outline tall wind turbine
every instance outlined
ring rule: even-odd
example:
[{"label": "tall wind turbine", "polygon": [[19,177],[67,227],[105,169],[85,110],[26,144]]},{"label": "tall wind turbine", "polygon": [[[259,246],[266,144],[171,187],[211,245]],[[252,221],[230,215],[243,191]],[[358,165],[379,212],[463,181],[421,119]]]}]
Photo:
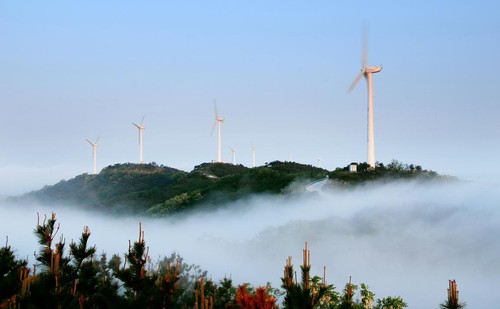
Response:
[{"label": "tall wind turbine", "polygon": [[256,167],[256,148],[252,143],[252,167]]},{"label": "tall wind turbine", "polygon": [[98,145],[99,137],[98,137],[96,141],[93,144],[90,140],[86,139],[87,142],[92,146],[93,152],[93,174],[97,174],[96,161],[96,150]]},{"label": "tall wind turbine", "polygon": [[215,162],[222,163],[221,144],[221,124],[224,120],[224,118],[218,116],[218,112],[216,103],[214,101],[215,119],[214,125],[212,129],[212,134],[215,127],[217,125],[218,131],[218,135],[217,154],[217,161]]},{"label": "tall wind turbine", "polygon": [[142,134],[145,127],[143,123],[144,123],[144,120],[145,116],[143,116],[141,121],[140,125],[133,123],[132,124],[139,129],[139,138],[140,156],[140,164],[142,164],[144,163],[143,158],[143,149]]},{"label": "tall wind turbine", "polygon": [[361,71],[349,87],[348,91],[351,92],[362,77],[364,76],[367,82],[368,92],[368,109],[367,111],[368,115],[367,119],[368,141],[368,163],[372,169],[375,168],[375,155],[374,132],[374,123],[373,100],[372,79],[372,75],[381,71],[383,66],[375,66],[367,67],[367,40],[365,34],[363,41],[363,46],[362,67]]},{"label": "tall wind turbine", "polygon": [[234,148],[230,147],[228,148],[232,151],[233,165],[236,165],[236,154],[237,150]]}]

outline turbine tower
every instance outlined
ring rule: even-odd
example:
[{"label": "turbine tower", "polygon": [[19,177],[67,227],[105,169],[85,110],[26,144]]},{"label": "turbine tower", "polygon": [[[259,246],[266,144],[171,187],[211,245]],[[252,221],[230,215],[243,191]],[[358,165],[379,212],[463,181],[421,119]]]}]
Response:
[{"label": "turbine tower", "polygon": [[140,155],[140,159],[139,163],[142,164],[144,163],[143,158],[143,149],[142,134],[145,127],[143,123],[144,123],[144,120],[145,116],[143,116],[141,121],[140,125],[133,123],[132,124],[139,129],[139,145],[140,149],[139,151]]},{"label": "turbine tower", "polygon": [[99,137],[98,137],[96,141],[93,144],[90,140],[86,139],[87,142],[92,146],[93,150],[93,174],[97,174],[96,161],[96,150],[98,145]]},{"label": "turbine tower", "polygon": [[217,106],[215,102],[214,101],[215,119],[214,125],[212,129],[212,135],[214,130],[216,125],[217,125],[218,131],[218,135],[217,154],[217,161],[215,162],[222,163],[221,144],[221,124],[224,120],[224,118],[218,116]]},{"label": "turbine tower", "polygon": [[361,71],[349,87],[348,91],[351,92],[362,77],[364,76],[367,82],[368,92],[367,124],[368,138],[367,137],[368,145],[368,162],[369,166],[373,169],[375,168],[375,155],[374,132],[374,121],[373,100],[372,79],[372,75],[381,71],[383,66],[375,66],[367,67],[367,40],[365,34],[363,41],[363,45],[362,66]]},{"label": "turbine tower", "polygon": [[230,150],[232,151],[233,165],[236,165],[236,155],[235,155],[237,150],[234,148],[229,147]]},{"label": "turbine tower", "polygon": [[256,148],[252,143],[252,167],[256,167]]}]

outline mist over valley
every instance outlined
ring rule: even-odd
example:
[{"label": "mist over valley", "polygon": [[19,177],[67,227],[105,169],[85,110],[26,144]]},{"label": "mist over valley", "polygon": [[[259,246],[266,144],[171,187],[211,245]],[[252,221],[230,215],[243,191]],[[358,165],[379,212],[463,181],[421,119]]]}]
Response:
[{"label": "mist over valley", "polygon": [[200,265],[215,282],[229,275],[236,284],[248,282],[256,286],[270,282],[275,287],[280,287],[286,258],[292,256],[296,268],[301,264],[301,250],[307,240],[311,254],[312,274],[321,276],[326,265],[326,280],[340,292],[351,275],[355,284],[366,283],[377,297],[400,296],[413,308],[434,308],[445,300],[448,280],[457,279],[461,300],[466,301],[469,308],[488,308],[497,302],[492,296],[493,287],[498,283],[499,273],[496,263],[500,257],[500,246],[495,238],[500,235],[498,201],[500,197],[493,184],[437,179],[401,179],[368,181],[352,186],[331,185],[332,180],[324,180],[309,192],[295,182],[289,184],[285,194],[253,193],[234,201],[228,201],[219,207],[200,205],[189,211],[156,218],[142,214],[125,216],[69,205],[65,207],[36,204],[12,205],[2,203],[1,233],[8,236],[9,243],[20,257],[28,257],[33,263],[33,252],[38,247],[33,234],[37,213],[49,215],[52,211],[56,212],[64,238],[76,240],[85,225],[92,231],[90,243],[95,244],[98,252],[125,254],[129,242],[137,239],[139,221],[145,233],[145,240],[153,260],[177,251],[187,262]]}]

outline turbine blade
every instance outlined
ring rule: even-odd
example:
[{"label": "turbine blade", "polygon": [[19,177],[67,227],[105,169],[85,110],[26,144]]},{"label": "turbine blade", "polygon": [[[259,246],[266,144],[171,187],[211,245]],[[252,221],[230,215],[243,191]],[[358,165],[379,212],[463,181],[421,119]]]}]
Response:
[{"label": "turbine blade", "polygon": [[368,45],[367,30],[365,29],[363,36],[363,49],[362,54],[363,52],[362,59],[362,65],[364,69],[367,65],[367,61]]},{"label": "turbine blade", "polygon": [[143,125],[145,116],[144,114],[141,121],[141,127]]},{"label": "turbine blade", "polygon": [[216,101],[214,99],[214,104],[215,118],[217,121],[218,117],[218,113]]},{"label": "turbine blade", "polygon": [[365,72],[364,67],[363,69],[358,75],[352,83],[348,89],[348,92],[351,92],[359,81],[363,76]]},{"label": "turbine blade", "polygon": [[211,131],[210,136],[212,136],[214,131],[217,124],[217,121],[215,121]]},{"label": "turbine blade", "polygon": [[134,123],[132,123],[133,125],[139,129],[140,129],[140,126]]},{"label": "turbine blade", "polygon": [[368,47],[368,26],[365,21],[364,25],[363,23],[363,28],[362,47],[362,65],[364,69],[367,65]]},{"label": "turbine blade", "polygon": [[97,145],[100,138],[100,135],[95,142],[96,146]]},{"label": "turbine blade", "polygon": [[93,146],[93,143],[87,139],[86,140],[89,144]]}]

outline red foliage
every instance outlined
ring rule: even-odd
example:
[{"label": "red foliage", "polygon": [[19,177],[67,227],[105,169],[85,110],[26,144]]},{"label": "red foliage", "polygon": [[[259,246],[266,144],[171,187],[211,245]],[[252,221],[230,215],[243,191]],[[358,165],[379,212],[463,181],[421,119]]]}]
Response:
[{"label": "red foliage", "polygon": [[236,297],[236,301],[241,308],[250,309],[272,309],[277,308],[276,303],[276,298],[272,297],[273,296],[268,295],[265,287],[260,287],[256,288],[256,292],[253,294],[249,294],[247,290],[246,285],[242,285],[238,287]]}]

